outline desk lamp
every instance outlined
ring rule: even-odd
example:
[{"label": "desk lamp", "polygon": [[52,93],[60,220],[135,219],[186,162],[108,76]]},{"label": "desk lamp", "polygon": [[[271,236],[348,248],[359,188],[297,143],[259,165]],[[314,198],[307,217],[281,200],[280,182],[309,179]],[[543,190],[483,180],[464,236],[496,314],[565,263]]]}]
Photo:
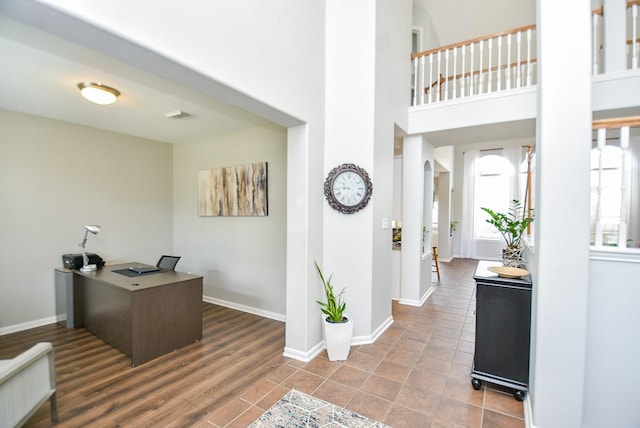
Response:
[{"label": "desk lamp", "polygon": [[82,248],[83,265],[80,270],[83,272],[88,272],[95,271],[97,268],[96,264],[89,264],[88,258],[85,251],[85,246],[87,239],[88,233],[96,234],[100,231],[101,227],[98,225],[84,225],[85,231],[83,242],[78,245]]}]

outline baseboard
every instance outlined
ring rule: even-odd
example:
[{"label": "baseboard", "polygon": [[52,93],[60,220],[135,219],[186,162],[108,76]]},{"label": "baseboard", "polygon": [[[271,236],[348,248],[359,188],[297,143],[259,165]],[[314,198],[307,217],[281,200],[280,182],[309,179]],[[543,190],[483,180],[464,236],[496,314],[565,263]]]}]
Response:
[{"label": "baseboard", "polygon": [[203,296],[203,301],[221,306],[264,317],[283,322],[285,322],[286,318],[284,314],[275,313],[268,311],[223,300],[207,296]]},{"label": "baseboard", "polygon": [[[203,301],[248,313],[283,322],[285,322],[285,315],[259,309],[206,296],[203,296]],[[45,318],[0,328],[0,336],[1,336],[51,324],[55,324],[65,318],[61,316],[53,316]]]},{"label": "baseboard", "polygon": [[435,287],[431,286],[427,291],[422,297],[420,300],[404,299],[400,299],[397,301],[401,304],[412,306],[420,307],[424,305],[424,304],[435,290]]},{"label": "baseboard", "polygon": [[[286,357],[292,358],[304,362],[309,362],[322,352],[326,347],[324,339],[310,350],[305,352],[290,348],[285,347],[283,354]],[[370,335],[358,336],[352,337],[351,346],[365,345],[374,343],[394,322],[392,315],[387,319]]]},{"label": "baseboard", "polygon": [[315,346],[311,350],[304,352],[291,348],[285,347],[283,354],[284,357],[295,359],[302,362],[308,362],[312,360],[317,356],[325,349],[325,345],[324,340]]},{"label": "baseboard", "polygon": [[528,392],[525,397],[525,399],[523,403],[524,413],[525,427],[528,428],[535,428],[532,422],[532,411],[531,406],[530,395]]},{"label": "baseboard", "polygon": [[393,323],[394,321],[392,316],[390,316],[373,332],[369,335],[357,336],[353,337],[351,343],[352,346],[357,345],[366,345],[374,343]]},{"label": "baseboard", "polygon": [[1,336],[43,326],[45,325],[54,324],[59,321],[58,317],[54,316],[53,317],[49,317],[38,320],[31,321],[19,324],[15,324],[7,327],[0,328],[0,336]]},{"label": "baseboard", "polygon": [[392,316],[390,316],[373,332],[372,337],[372,341],[369,343],[374,343],[394,322],[394,320]]}]

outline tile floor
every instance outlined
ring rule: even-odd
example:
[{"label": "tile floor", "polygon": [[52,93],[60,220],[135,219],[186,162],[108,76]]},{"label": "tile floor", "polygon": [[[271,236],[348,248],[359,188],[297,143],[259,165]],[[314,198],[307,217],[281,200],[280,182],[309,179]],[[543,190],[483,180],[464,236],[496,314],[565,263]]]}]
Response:
[{"label": "tile floor", "polygon": [[241,397],[211,416],[204,427],[246,427],[293,388],[397,428],[410,427],[471,427],[493,428],[525,426],[523,404],[514,399],[512,393],[495,385],[483,383],[483,387],[477,392],[472,388],[469,376],[472,364],[474,347],[475,310],[473,273],[477,264],[475,260],[455,259],[449,263],[440,262],[441,282],[434,276],[436,290],[421,308],[393,303],[394,324],[373,344],[352,347],[348,360],[344,362],[329,362],[324,354],[307,363],[283,357],[281,364],[274,365],[272,372]]}]

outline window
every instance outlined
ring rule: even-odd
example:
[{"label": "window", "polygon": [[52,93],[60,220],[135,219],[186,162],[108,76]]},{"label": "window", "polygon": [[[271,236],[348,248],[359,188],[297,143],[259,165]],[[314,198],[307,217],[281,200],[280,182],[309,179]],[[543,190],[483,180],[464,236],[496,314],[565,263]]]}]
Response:
[{"label": "window", "polygon": [[621,221],[622,197],[621,190],[623,185],[622,174],[623,150],[616,146],[606,145],[600,151],[597,147],[591,150],[591,245],[597,245],[614,246],[618,244],[619,230]]},{"label": "window", "polygon": [[[528,163],[526,162],[528,147],[515,146],[491,150],[470,150],[463,153],[463,166],[464,170],[462,204],[462,215],[460,225],[460,252],[463,257],[473,258],[493,256],[485,252],[496,246],[496,242],[485,241],[502,241],[502,236],[493,226],[486,221],[490,216],[480,208],[485,207],[497,212],[508,213],[512,200],[517,199],[521,201],[523,208],[528,200],[525,194]],[[535,165],[532,157],[532,177],[534,172]],[[533,197],[534,189],[529,187],[529,191]]]},{"label": "window", "polygon": [[474,192],[474,223],[475,239],[503,239],[495,227],[485,221],[489,218],[488,214],[481,210],[481,207],[487,207],[497,212],[507,212],[509,207],[510,198],[509,194],[510,180],[510,171],[511,167],[507,159],[501,155],[502,150],[488,152],[477,160],[477,174]]},{"label": "window", "polygon": [[477,161],[474,201],[474,239],[503,239],[495,227],[485,221],[490,218],[487,213],[479,208],[487,207],[497,212],[508,213],[512,199],[519,199],[523,208],[527,203],[527,172],[529,166],[527,160],[527,147],[522,148],[505,149],[503,154],[503,150],[493,150],[485,152]]}]

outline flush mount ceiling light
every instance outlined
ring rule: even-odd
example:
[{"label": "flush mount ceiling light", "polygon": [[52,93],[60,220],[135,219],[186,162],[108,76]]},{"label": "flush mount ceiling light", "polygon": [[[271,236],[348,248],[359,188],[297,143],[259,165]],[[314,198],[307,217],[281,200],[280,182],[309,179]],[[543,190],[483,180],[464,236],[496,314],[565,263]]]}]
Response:
[{"label": "flush mount ceiling light", "polygon": [[118,90],[102,84],[89,82],[82,82],[77,84],[77,85],[80,90],[83,97],[92,102],[97,104],[104,105],[111,104],[115,102],[120,93]]}]

